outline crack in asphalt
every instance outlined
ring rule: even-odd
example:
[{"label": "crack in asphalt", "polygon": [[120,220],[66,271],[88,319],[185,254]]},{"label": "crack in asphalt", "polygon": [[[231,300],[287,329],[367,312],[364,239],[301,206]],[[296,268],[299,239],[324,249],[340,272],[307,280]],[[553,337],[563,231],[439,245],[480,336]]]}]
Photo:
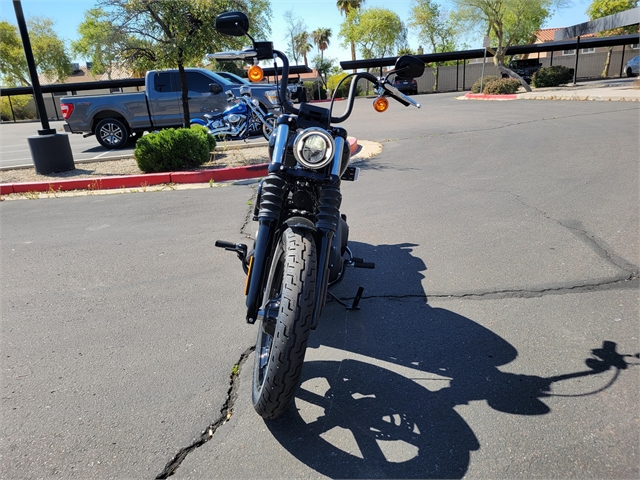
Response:
[{"label": "crack in asphalt", "polygon": [[[519,298],[535,298],[547,295],[558,295],[616,289],[637,289],[640,285],[640,280],[637,275],[632,274],[627,277],[622,277],[591,283],[587,282],[582,284],[564,285],[553,286],[530,289],[513,289],[452,293],[417,294],[395,295],[384,294],[378,295],[362,295],[361,300],[372,299],[422,299],[426,301],[429,299],[496,299]],[[354,297],[338,297],[344,301],[353,300]]]},{"label": "crack in asphalt", "polygon": [[251,346],[242,353],[238,361],[234,366],[230,378],[230,385],[227,393],[227,397],[220,410],[220,416],[204,429],[199,437],[190,445],[179,450],[177,454],[168,462],[162,471],[156,476],[156,480],[161,479],[165,479],[174,474],[189,453],[208,442],[219,428],[230,420],[233,414],[233,408],[238,395],[238,382],[242,367],[251,353],[255,350],[255,346]]}]

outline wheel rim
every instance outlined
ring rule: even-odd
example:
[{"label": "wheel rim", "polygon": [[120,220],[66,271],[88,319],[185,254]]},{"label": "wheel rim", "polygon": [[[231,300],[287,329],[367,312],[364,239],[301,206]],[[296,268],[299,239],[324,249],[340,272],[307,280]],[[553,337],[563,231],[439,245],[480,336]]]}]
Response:
[{"label": "wheel rim", "polygon": [[106,143],[110,145],[117,145],[122,142],[124,134],[121,128],[115,124],[111,123],[107,123],[100,128],[99,134],[101,139]]},{"label": "wheel rim", "polygon": [[251,132],[259,131],[261,122],[255,113],[252,113],[249,122],[248,130]]},{"label": "wheel rim", "polygon": [[262,319],[260,323],[256,348],[256,368],[254,376],[254,380],[256,383],[256,388],[260,390],[264,382],[269,363],[269,360],[273,338],[267,331],[272,331],[273,327],[266,325],[270,322],[269,318],[276,318],[280,309],[280,302],[283,279],[284,265],[283,253],[280,248],[276,253],[278,256],[278,261],[273,272],[269,276],[269,282],[265,289],[265,300],[261,313]]},{"label": "wheel rim", "polygon": [[267,119],[266,118],[266,122],[263,125],[263,134],[268,138],[274,130],[276,126],[276,119],[272,117]]}]

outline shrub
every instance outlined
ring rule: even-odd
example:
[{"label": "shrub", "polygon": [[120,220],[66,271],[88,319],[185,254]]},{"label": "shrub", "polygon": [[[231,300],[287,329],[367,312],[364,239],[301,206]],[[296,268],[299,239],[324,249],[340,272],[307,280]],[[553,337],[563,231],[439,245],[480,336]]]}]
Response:
[{"label": "shrub", "polygon": [[[303,84],[307,92],[308,100],[322,100],[327,98],[326,88],[320,83],[316,81],[315,82],[309,81],[304,81]],[[318,94],[318,87],[320,84],[320,94]]]},{"label": "shrub", "polygon": [[[480,93],[481,79],[478,79],[473,85],[471,89],[471,93]],[[485,76],[484,79],[483,84],[483,88],[485,87],[488,82],[492,81],[497,80],[500,78],[496,76]]]},{"label": "shrub", "polygon": [[145,135],[138,139],[134,153],[134,157],[140,170],[146,173],[157,172],[163,172],[181,170],[200,166],[209,160],[210,153],[215,147],[216,143],[214,138],[208,134],[206,128],[199,126],[194,126],[190,128],[167,129]]},{"label": "shrub", "polygon": [[[32,99],[32,95],[16,95],[11,97],[11,104],[9,101],[9,97],[2,97],[1,100],[0,114],[2,121],[13,121],[13,116],[17,120],[28,120],[37,118],[35,110],[31,101]],[[13,107],[13,113],[12,115],[11,107]]]},{"label": "shrub", "polygon": [[[347,76],[347,73],[343,72],[342,73],[330,76],[327,81],[327,87],[329,91],[334,92],[337,86],[342,79]],[[351,84],[353,77],[350,77],[341,85],[336,94],[336,98],[347,98]],[[357,96],[360,89],[358,85],[356,88],[355,95]]]},{"label": "shrub", "polygon": [[486,83],[483,88],[483,93],[489,95],[508,94],[512,94],[518,91],[521,84],[517,79],[511,78],[499,78]]},{"label": "shrub", "polygon": [[573,80],[574,69],[559,65],[556,65],[548,67],[544,67],[535,72],[532,78],[532,85],[537,88],[546,87],[553,87],[568,83]]}]

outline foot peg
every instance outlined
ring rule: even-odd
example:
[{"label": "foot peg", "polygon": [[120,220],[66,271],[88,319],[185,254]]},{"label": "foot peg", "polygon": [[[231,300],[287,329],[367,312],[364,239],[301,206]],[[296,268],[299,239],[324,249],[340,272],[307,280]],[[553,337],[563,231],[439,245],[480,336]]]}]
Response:
[{"label": "foot peg", "polygon": [[225,250],[235,252],[242,263],[246,274],[247,271],[248,260],[247,255],[247,245],[243,244],[237,244],[230,242],[219,240],[215,241],[215,246],[219,248],[224,248]]},{"label": "foot peg", "polygon": [[375,263],[373,262],[365,262],[364,259],[360,258],[352,258],[350,262],[350,266],[357,268],[374,269],[375,267]]}]

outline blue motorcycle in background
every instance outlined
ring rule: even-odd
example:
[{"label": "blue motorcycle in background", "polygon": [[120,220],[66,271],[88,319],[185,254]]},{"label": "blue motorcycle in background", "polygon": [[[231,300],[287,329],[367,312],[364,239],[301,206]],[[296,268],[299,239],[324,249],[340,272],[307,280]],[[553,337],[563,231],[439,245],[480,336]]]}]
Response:
[{"label": "blue motorcycle in background", "polygon": [[243,86],[240,90],[241,95],[237,97],[230,91],[226,92],[228,102],[233,104],[223,112],[215,114],[204,114],[205,119],[194,118],[190,120],[191,125],[200,125],[206,127],[211,135],[221,138],[245,139],[259,131],[268,140],[276,125],[276,118],[273,114],[263,112],[258,101],[251,98],[251,86]]}]

